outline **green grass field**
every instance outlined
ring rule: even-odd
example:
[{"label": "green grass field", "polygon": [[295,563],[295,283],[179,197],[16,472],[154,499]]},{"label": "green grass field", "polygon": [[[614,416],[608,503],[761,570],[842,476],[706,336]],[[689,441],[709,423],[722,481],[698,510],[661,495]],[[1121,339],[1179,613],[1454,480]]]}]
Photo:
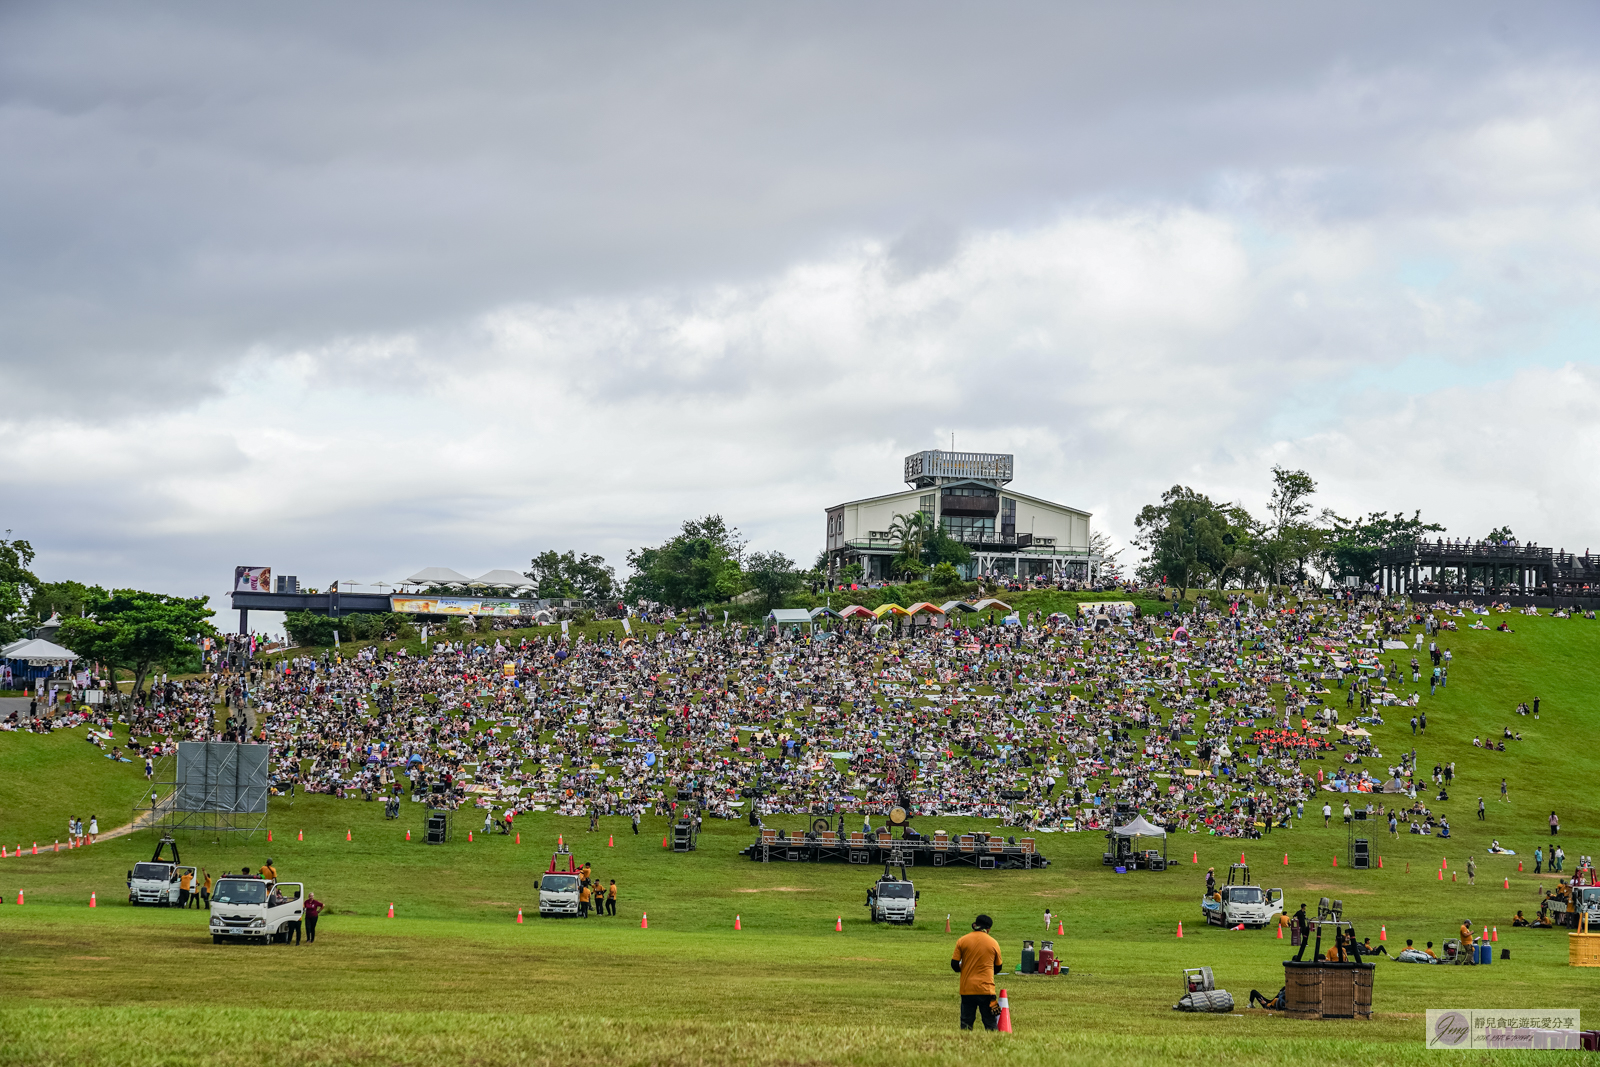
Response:
[{"label": "green grass field", "polygon": [[[1357,873],[1344,866],[1345,827],[1312,820],[1251,843],[1184,834],[1172,839],[1173,872],[1116,875],[1099,865],[1100,835],[1041,835],[1047,871],[916,870],[920,918],[914,929],[873,927],[861,905],[873,870],[845,865],[754,864],[733,855],[752,839],[744,823],[709,823],[698,853],[677,856],[660,848],[666,820],[648,818],[638,839],[616,818],[589,835],[582,820],[527,814],[517,821],[523,840],[465,838],[481,821],[462,811],[452,845],[421,845],[422,805],[404,804],[399,822],[385,822],[380,804],[311,796],[272,804],[273,844],[184,842],[184,858],[218,873],[273,856],[283,879],[301,881],[328,903],[316,946],[212,946],[200,912],[130,908],[125,902],[124,871],[154,847],[146,833],[72,852],[0,861],[0,1064],[547,1063],[667,1064],[958,1063],[1401,1063],[1424,1059],[1422,1015],[1428,1007],[1578,1008],[1600,1013],[1600,971],[1567,967],[1566,931],[1511,931],[1512,913],[1536,908],[1539,883],[1530,861],[1552,807],[1561,813],[1569,870],[1598,844],[1596,789],[1600,623],[1512,617],[1517,634],[1465,632],[1445,636],[1455,655],[1450,688],[1425,703],[1430,726],[1416,744],[1423,764],[1456,759],[1460,779],[1445,809],[1458,833],[1450,840],[1372,832],[1384,869]],[[1242,847],[1263,885],[1284,887],[1290,905],[1341,896],[1360,933],[1441,942],[1465,919],[1496,926],[1511,959],[1476,969],[1378,963],[1373,1022],[1303,1022],[1243,1009],[1249,990],[1277,991],[1288,944],[1267,931],[1226,932],[1199,925],[1203,870],[1237,860]],[[142,781],[137,767],[106,762],[77,731],[46,738],[0,733],[0,843],[54,841],[68,814],[98,813],[103,829],[120,824]],[[1045,906],[1065,916],[1067,935],[1053,938],[1071,973],[1060,978],[1007,977],[1015,1034],[958,1034],[950,945],[977,911],[988,911],[1011,966],[1025,937],[1040,937]],[[537,920],[536,883],[558,832],[622,893],[617,918]],[[1175,1014],[1181,967],[1210,965],[1241,1007],[1231,1017]],[[1510,724],[1526,738],[1503,754],[1473,749],[1470,738]],[[1397,708],[1375,734],[1387,756],[1413,744]],[[991,826],[972,820],[922,818],[920,830]],[[1513,717],[1511,707],[1540,695],[1542,721]],[[1494,836],[1526,862],[1483,854]],[[1467,855],[1478,857],[1478,885],[1466,885]],[[1509,778],[1511,804],[1497,803],[1500,776]],[[1495,1054],[1503,1061],[1581,1054]],[[1474,818],[1479,793],[1488,799],[1489,821]],[[802,826],[797,816],[769,818],[769,825]]]}]

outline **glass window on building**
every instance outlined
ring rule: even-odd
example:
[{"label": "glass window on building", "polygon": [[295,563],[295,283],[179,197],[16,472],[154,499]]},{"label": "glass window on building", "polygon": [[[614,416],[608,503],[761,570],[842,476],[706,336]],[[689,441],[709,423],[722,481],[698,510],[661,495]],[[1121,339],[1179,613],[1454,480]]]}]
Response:
[{"label": "glass window on building", "polygon": [[1014,537],[1016,521],[1016,502],[1013,498],[1001,497],[1001,535],[1005,537]]},{"label": "glass window on building", "polygon": [[987,538],[992,539],[995,529],[994,518],[986,516],[972,516],[944,514],[941,518],[941,529],[950,537],[959,541],[981,541]]},{"label": "glass window on building", "polygon": [[920,497],[920,510],[931,519],[934,511],[935,503],[935,494],[925,494]]}]

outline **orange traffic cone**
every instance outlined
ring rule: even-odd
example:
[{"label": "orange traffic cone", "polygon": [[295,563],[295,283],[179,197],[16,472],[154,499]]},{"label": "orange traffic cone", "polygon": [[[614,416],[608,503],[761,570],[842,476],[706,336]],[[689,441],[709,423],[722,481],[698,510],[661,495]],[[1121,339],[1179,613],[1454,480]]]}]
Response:
[{"label": "orange traffic cone", "polygon": [[347,829],[347,842],[352,841],[351,831]]},{"label": "orange traffic cone", "polygon": [[562,835],[558,835],[558,851],[564,847],[564,839]]},{"label": "orange traffic cone", "polygon": [[54,847],[53,851],[59,853],[59,839],[54,840]]},{"label": "orange traffic cone", "polygon": [[1509,879],[1507,876],[1504,880],[1503,889],[1509,889]]},{"label": "orange traffic cone", "polygon": [[668,840],[668,836],[664,835],[662,839],[662,848],[669,848]]},{"label": "orange traffic cone", "polygon": [[1197,865],[1198,861],[1197,851],[1195,851],[1192,856],[1192,863]]},{"label": "orange traffic cone", "polygon": [[1380,854],[1378,857],[1378,868],[1381,869],[1383,868],[1383,858]]},{"label": "orange traffic cone", "polygon": [[272,841],[272,833],[270,829],[268,830],[267,839],[270,844]]},{"label": "orange traffic cone", "polygon": [[648,918],[647,913],[642,913],[640,929],[648,929]]},{"label": "orange traffic cone", "polygon": [[1386,925],[1380,925],[1380,942],[1387,942]]},{"label": "orange traffic cone", "polygon": [[950,913],[947,913],[946,925],[945,932],[947,934],[951,933],[951,917]]},{"label": "orange traffic cone", "polygon": [[1335,855],[1332,861],[1332,866],[1336,868],[1338,865],[1337,856]]},{"label": "orange traffic cone", "polygon": [[1242,864],[1246,863],[1245,857],[1245,853],[1241,852],[1239,863]]},{"label": "orange traffic cone", "polygon": [[836,918],[836,932],[842,932],[842,916]]},{"label": "orange traffic cone", "polygon": [[24,906],[24,893],[22,889],[19,888],[17,898],[17,906]]},{"label": "orange traffic cone", "polygon": [[409,842],[411,839],[410,829],[406,829],[406,835],[405,840]]},{"label": "orange traffic cone", "polygon": [[1002,988],[998,994],[999,1013],[998,1032],[1005,1033],[1013,1032],[1006,990]]},{"label": "orange traffic cone", "polygon": [[1498,943],[1498,931],[1497,926],[1491,927],[1491,943]]},{"label": "orange traffic cone", "polygon": [[38,855],[38,846],[35,840],[32,847],[32,854],[36,856]]},{"label": "orange traffic cone", "polygon": [[89,905],[92,909],[97,907],[96,893],[91,892],[91,900]]},{"label": "orange traffic cone", "polygon": [[736,914],[736,917],[734,927],[735,931],[740,931],[742,928],[740,915]]},{"label": "orange traffic cone", "polygon": [[298,834],[298,840],[303,841],[304,839],[303,830],[300,830]]},{"label": "orange traffic cone", "polygon": [[1448,869],[1448,862],[1447,858],[1442,858],[1441,869]]},{"label": "orange traffic cone", "polygon": [[1523,872],[1524,868],[1523,867],[1522,861],[1519,860],[1518,866],[1517,868],[1519,872]]},{"label": "orange traffic cone", "polygon": [[468,838],[470,844],[473,840],[472,831],[468,831]]},{"label": "orange traffic cone", "polygon": [[1452,881],[1454,884],[1457,880],[1457,872],[1452,871]]},{"label": "orange traffic cone", "polygon": [[516,835],[516,844],[520,845],[520,831]]},{"label": "orange traffic cone", "polygon": [[1064,921],[1058,921],[1058,936],[1064,937]]},{"label": "orange traffic cone", "polygon": [[1438,881],[1442,883],[1443,877],[1443,873],[1442,869],[1436,872]]},{"label": "orange traffic cone", "polygon": [[388,918],[394,918],[394,905],[392,901],[389,906],[388,913]]},{"label": "orange traffic cone", "polygon": [[1183,929],[1181,921],[1179,921],[1177,929],[1176,938],[1180,939],[1184,937]]},{"label": "orange traffic cone", "polygon": [[1287,853],[1285,853],[1283,857],[1283,866],[1289,866]]},{"label": "orange traffic cone", "polygon": [[516,922],[519,924],[523,924],[524,921],[522,909],[519,908],[517,913]]},{"label": "orange traffic cone", "polygon": [[1281,924],[1277,925],[1277,930],[1276,939],[1282,939],[1283,937],[1282,929],[1283,929]]}]

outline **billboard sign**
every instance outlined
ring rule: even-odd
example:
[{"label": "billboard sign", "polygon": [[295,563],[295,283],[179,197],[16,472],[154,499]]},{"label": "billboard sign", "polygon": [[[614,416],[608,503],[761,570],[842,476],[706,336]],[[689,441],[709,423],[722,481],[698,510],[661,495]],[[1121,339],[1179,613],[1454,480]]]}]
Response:
[{"label": "billboard sign", "polygon": [[236,566],[234,592],[256,592],[267,593],[272,591],[271,584],[271,567]]},{"label": "billboard sign", "polygon": [[532,605],[509,600],[427,596],[391,596],[391,611],[398,613],[438,615],[509,616],[531,614]]}]

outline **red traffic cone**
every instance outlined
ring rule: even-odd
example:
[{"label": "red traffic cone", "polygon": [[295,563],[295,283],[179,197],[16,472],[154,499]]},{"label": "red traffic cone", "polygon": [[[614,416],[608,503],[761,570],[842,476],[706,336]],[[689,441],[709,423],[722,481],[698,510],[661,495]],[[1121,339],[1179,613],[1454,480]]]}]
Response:
[{"label": "red traffic cone", "polygon": [[394,905],[392,901],[389,905],[387,917],[391,919],[395,917],[394,912]]},{"label": "red traffic cone", "polygon": [[59,853],[59,839],[54,840],[54,846],[53,851]]},{"label": "red traffic cone", "polygon": [[1245,857],[1245,853],[1241,852],[1239,863],[1242,864],[1246,863]]},{"label": "red traffic cone", "polygon": [[347,829],[347,842],[352,841],[351,831]]},{"label": "red traffic cone", "polygon": [[22,889],[19,889],[17,896],[17,906],[24,906],[24,893]]},{"label": "red traffic cone", "polygon": [[735,922],[734,927],[735,931],[740,931],[742,928],[740,915],[736,914]]},{"label": "red traffic cone", "polygon": [[564,848],[564,839],[562,835],[558,835],[558,850]]},{"label": "red traffic cone", "polygon": [[1519,860],[1517,869],[1519,872],[1523,872],[1523,866],[1522,861]]},{"label": "red traffic cone", "polygon": [[1232,929],[1238,931],[1242,931],[1245,929],[1245,925],[1241,922]]},{"label": "red traffic cone", "polygon": [[38,855],[38,846],[35,840],[32,847],[32,854],[36,856]]},{"label": "red traffic cone", "polygon": [[1452,871],[1452,881],[1454,884],[1457,880],[1457,873],[1454,871]]},{"label": "red traffic cone", "polygon": [[1337,856],[1335,855],[1332,860],[1332,866],[1336,868],[1338,865]]},{"label": "red traffic cone", "polygon": [[948,935],[951,931],[951,917],[950,913],[947,913],[945,932]]},{"label": "red traffic cone", "polygon": [[520,845],[520,831],[516,835],[516,844]]},{"label": "red traffic cone", "polygon": [[1509,879],[1507,876],[1504,880],[1503,889],[1509,889]]},{"label": "red traffic cone", "polygon": [[1378,857],[1378,868],[1381,869],[1383,868],[1383,858],[1380,854]]},{"label": "red traffic cone", "polygon": [[409,842],[411,839],[410,829],[406,829],[406,835],[405,840]]},{"label": "red traffic cone", "polygon": [[648,918],[647,913],[642,913],[640,928],[643,929],[648,929]]},{"label": "red traffic cone", "polygon": [[522,909],[519,908],[517,913],[516,922],[517,923],[522,925],[524,921]]},{"label": "red traffic cone", "polygon": [[1287,853],[1285,853],[1283,857],[1283,866],[1289,866]]},{"label": "red traffic cone", "polygon": [[1283,939],[1283,929],[1281,923],[1277,926],[1277,930],[1276,939]]},{"label": "red traffic cone", "polygon": [[97,906],[96,894],[93,892],[91,892],[91,898],[89,906],[92,908],[96,908]]},{"label": "red traffic cone", "polygon": [[668,840],[668,836],[664,835],[662,839],[662,848],[669,848]]},{"label": "red traffic cone", "polygon": [[1380,925],[1380,942],[1387,942],[1386,925]]},{"label": "red traffic cone", "polygon": [[468,831],[468,838],[470,844],[473,840],[472,831]]},{"label": "red traffic cone", "polygon": [[608,835],[608,847],[614,847],[614,835]]},{"label": "red traffic cone", "polygon": [[1442,869],[1436,872],[1438,881],[1442,883],[1443,877],[1443,873]]},{"label": "red traffic cone", "polygon": [[1013,1031],[1006,990],[1001,988],[998,995],[999,1013],[998,1032],[1009,1033]]},{"label": "red traffic cone", "polygon": [[1177,927],[1176,938],[1180,939],[1184,937],[1183,928],[1181,921],[1180,920]]},{"label": "red traffic cone", "polygon": [[272,841],[272,833],[270,829],[268,830],[267,839],[270,844]]},{"label": "red traffic cone", "polygon": [[1198,859],[1197,850],[1192,855],[1192,863],[1197,865]]},{"label": "red traffic cone", "polygon": [[836,932],[842,932],[842,916],[836,918]]},{"label": "red traffic cone", "polygon": [[1064,937],[1064,921],[1058,921],[1058,936]]},{"label": "red traffic cone", "polygon": [[303,841],[304,839],[303,830],[300,830],[298,834],[298,840]]},{"label": "red traffic cone", "polygon": [[1447,858],[1442,858],[1441,869],[1448,869],[1448,862]]},{"label": "red traffic cone", "polygon": [[1497,926],[1491,927],[1491,943],[1498,943],[1498,931]]}]

